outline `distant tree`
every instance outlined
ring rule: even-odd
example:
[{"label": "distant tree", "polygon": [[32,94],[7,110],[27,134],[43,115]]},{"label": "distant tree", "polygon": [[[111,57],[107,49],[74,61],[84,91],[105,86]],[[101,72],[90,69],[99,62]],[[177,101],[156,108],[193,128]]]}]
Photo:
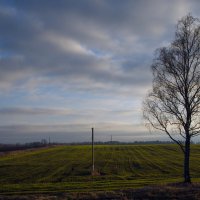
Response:
[{"label": "distant tree", "polygon": [[144,101],[143,112],[144,110],[144,118],[146,119],[146,123],[159,130],[165,133],[177,144],[178,144],[184,154],[184,182],[189,183],[191,182],[190,171],[190,150],[191,138],[198,135],[200,132],[200,23],[199,19],[195,18],[189,14],[184,17],[178,22],[174,41],[167,47],[158,49],[152,65],[153,79],[153,87]]},{"label": "distant tree", "polygon": [[42,139],[41,142],[41,144],[46,145],[47,145],[47,140],[46,139]]}]

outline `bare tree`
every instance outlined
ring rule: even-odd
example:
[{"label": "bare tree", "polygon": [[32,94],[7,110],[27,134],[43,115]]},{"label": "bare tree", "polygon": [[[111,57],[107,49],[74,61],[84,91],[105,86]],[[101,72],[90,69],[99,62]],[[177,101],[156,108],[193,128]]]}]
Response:
[{"label": "bare tree", "polygon": [[153,77],[153,89],[147,96],[144,102],[144,115],[146,122],[156,129],[164,132],[180,147],[184,155],[184,182],[191,183],[190,172],[190,148],[191,138],[200,134],[200,23],[199,19],[193,17],[189,14],[183,18],[178,22],[174,41],[167,47],[158,49],[152,65]]}]

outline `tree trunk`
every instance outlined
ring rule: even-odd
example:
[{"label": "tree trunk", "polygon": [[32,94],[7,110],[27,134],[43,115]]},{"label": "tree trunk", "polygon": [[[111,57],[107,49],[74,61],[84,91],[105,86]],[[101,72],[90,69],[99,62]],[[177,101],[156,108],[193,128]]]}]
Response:
[{"label": "tree trunk", "polygon": [[191,183],[190,172],[190,138],[186,138],[185,144],[185,148],[184,161],[184,182],[187,183]]}]

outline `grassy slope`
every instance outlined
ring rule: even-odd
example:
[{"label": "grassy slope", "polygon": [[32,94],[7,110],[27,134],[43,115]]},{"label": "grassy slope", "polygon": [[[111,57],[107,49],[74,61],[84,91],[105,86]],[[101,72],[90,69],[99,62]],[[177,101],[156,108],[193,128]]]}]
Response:
[{"label": "grassy slope", "polygon": [[[176,145],[115,145],[111,146],[107,145],[100,145],[95,147],[95,162],[96,168],[102,176],[90,177],[91,150],[91,146],[61,146],[33,151],[26,151],[18,153],[14,153],[0,157],[0,193],[35,192],[78,191],[110,190],[135,187],[139,187],[147,185],[170,182],[181,181],[182,175],[182,168],[183,158],[182,154]],[[196,181],[200,181],[200,145],[193,145],[191,154],[191,176]]]}]

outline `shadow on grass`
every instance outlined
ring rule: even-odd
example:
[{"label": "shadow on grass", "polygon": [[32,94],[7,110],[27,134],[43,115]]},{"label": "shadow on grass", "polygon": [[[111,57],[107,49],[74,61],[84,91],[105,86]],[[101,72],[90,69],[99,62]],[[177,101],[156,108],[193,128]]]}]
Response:
[{"label": "shadow on grass", "polygon": [[200,199],[200,183],[187,184],[179,183],[171,183],[173,184],[161,185],[151,186],[145,187],[138,189],[131,189],[114,191],[100,192],[89,192],[69,193],[71,194],[65,193],[46,194],[24,195],[5,195],[0,196],[0,200],[37,200],[73,200],[77,199],[82,200],[109,200],[113,199],[120,200],[127,200],[131,199],[138,200],[156,199],[163,200],[169,199],[184,200],[196,200]]}]

